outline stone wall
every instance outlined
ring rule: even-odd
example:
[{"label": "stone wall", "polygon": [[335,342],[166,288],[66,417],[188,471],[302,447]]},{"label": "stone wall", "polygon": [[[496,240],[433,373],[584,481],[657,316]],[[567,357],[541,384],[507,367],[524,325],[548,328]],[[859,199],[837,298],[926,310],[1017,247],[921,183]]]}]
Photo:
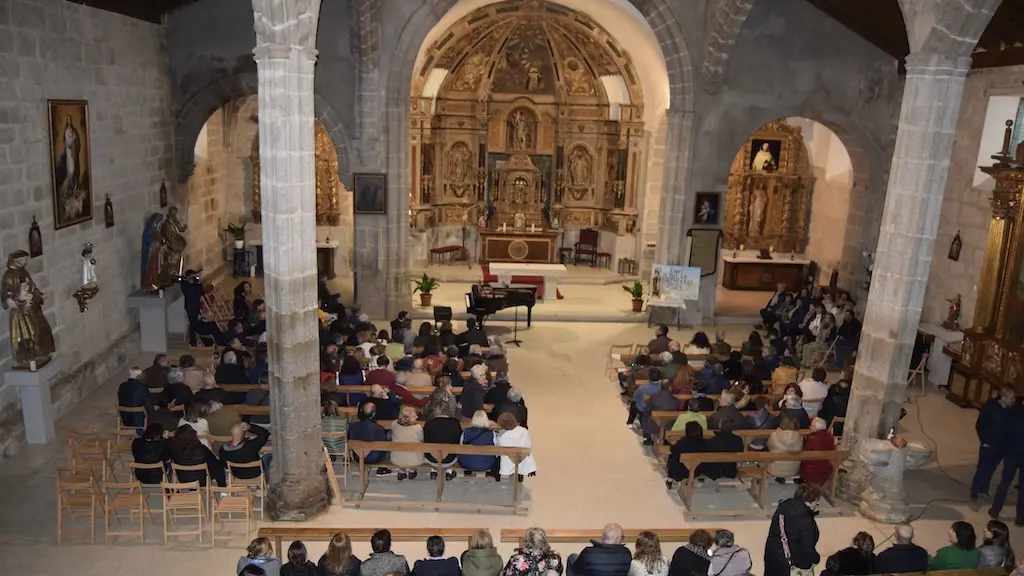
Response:
[{"label": "stone wall", "polygon": [[187,184],[186,208],[189,244],[183,259],[186,268],[201,269],[208,273],[222,266],[225,261],[225,238],[221,231],[226,225],[224,218],[228,203],[225,198],[227,186],[226,180],[227,164],[225,157],[227,152],[222,145],[222,123],[223,111],[217,111],[205,127],[196,146],[196,169]]},{"label": "stone wall", "polygon": [[[137,318],[125,305],[126,297],[140,284],[140,242],[145,217],[158,209],[158,188],[165,178],[173,191],[169,80],[163,27],[59,0],[21,0],[0,3],[0,128],[0,257],[26,247],[31,218],[39,220],[45,254],[29,261],[28,269],[46,296],[44,310],[54,332],[62,372],[51,384],[58,415],[70,408],[78,398],[123,368],[124,359],[137,349]],[[89,102],[94,220],[55,231],[54,225],[46,99],[81,99]],[[80,313],[72,295],[80,282],[80,252],[85,241],[94,244],[101,290],[86,313]],[[21,441],[20,406],[15,390],[0,386],[0,449],[6,454]],[[11,360],[7,314],[0,321],[0,373],[10,369]],[[114,206],[115,227],[105,228],[102,211],[108,194]]]},{"label": "stone wall", "polygon": [[[972,71],[967,76],[947,182],[940,221],[921,321],[937,323],[946,319],[950,299],[960,293],[962,300],[961,326],[972,326],[979,280],[991,214],[989,203],[991,193],[973,186],[979,155],[986,159],[999,150],[979,150],[990,96],[1021,94],[1021,85],[1024,80],[1024,66]],[[948,260],[948,252],[953,238],[959,230],[963,247],[958,261]]]},{"label": "stone wall", "polygon": [[653,252],[645,249],[648,244],[657,243],[658,239],[658,231],[664,176],[665,149],[667,138],[667,121],[663,114],[658,120],[654,131],[645,131],[645,142],[647,146],[648,162],[646,168],[646,185],[642,197],[639,227],[640,231],[638,242],[638,255],[639,271],[642,275],[651,269],[654,263]]}]

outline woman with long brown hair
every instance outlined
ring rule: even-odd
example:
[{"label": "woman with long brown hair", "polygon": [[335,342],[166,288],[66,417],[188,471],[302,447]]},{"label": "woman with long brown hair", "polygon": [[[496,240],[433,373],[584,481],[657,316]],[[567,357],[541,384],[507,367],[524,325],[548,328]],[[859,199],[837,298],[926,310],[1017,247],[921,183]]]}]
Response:
[{"label": "woman with long brown hair", "polygon": [[324,555],[319,559],[318,568],[323,576],[358,576],[362,562],[352,552],[352,542],[346,534],[339,532],[333,536]]},{"label": "woman with long brown hair", "polygon": [[628,576],[667,576],[669,564],[661,550],[660,540],[656,533],[649,531],[643,531],[638,536],[636,542],[636,550],[630,565]]}]

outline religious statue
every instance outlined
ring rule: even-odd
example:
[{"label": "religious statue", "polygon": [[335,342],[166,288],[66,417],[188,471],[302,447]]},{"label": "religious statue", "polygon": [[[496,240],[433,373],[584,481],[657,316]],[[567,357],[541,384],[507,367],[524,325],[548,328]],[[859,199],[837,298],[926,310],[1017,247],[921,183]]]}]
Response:
[{"label": "religious statue", "polygon": [[857,445],[857,457],[871,474],[867,490],[862,493],[859,508],[860,513],[869,519],[892,524],[906,522],[910,517],[910,511],[906,501],[906,494],[904,488],[904,474],[906,470],[916,470],[926,463],[932,452],[927,446],[916,443],[909,443],[902,437],[895,436],[888,440],[874,439],[862,439]]},{"label": "religious statue", "polygon": [[591,170],[591,163],[590,156],[586,149],[581,146],[577,146],[574,150],[569,160],[570,182],[572,186],[579,187],[587,186],[590,182]]},{"label": "religious statue", "polygon": [[567,91],[570,96],[590,96],[594,95],[594,87],[587,72],[574,57],[566,60],[563,77]]},{"label": "religious statue", "polygon": [[49,361],[55,350],[55,343],[50,326],[42,311],[43,295],[25,268],[29,255],[25,250],[17,250],[9,255],[7,267],[0,281],[0,304],[6,310],[11,310],[9,328],[11,348],[16,370],[43,366]]},{"label": "religious statue", "polygon": [[43,255],[43,248],[41,236],[41,231],[35,216],[33,216],[29,234],[29,252],[31,259]]},{"label": "religious statue", "polygon": [[772,153],[771,153],[769,144],[767,142],[762,144],[761,148],[755,155],[750,167],[751,170],[759,172],[770,171],[775,168],[775,159]]},{"label": "religious statue", "polygon": [[530,122],[526,113],[522,110],[516,110],[509,118],[509,145],[512,150],[521,151],[528,150],[532,143]]},{"label": "religious statue", "polygon": [[652,298],[660,298],[661,294],[660,290],[661,282],[661,276],[660,269],[655,268],[653,272],[651,283],[651,289],[650,293]]},{"label": "religious statue", "polygon": [[454,183],[461,183],[466,181],[468,175],[470,160],[470,153],[468,148],[462,143],[455,143],[449,152],[448,173],[448,181]]},{"label": "religious statue", "polygon": [[526,216],[522,212],[518,212],[513,216],[514,229],[524,229],[526,224]]},{"label": "religious statue", "polygon": [[957,294],[954,298],[946,300],[950,303],[948,310],[947,319],[941,324],[944,328],[955,331],[959,329],[959,319],[961,312],[961,295]]},{"label": "religious statue", "polygon": [[486,215],[481,215],[477,220],[477,228],[483,230],[487,228],[487,219]]},{"label": "religious statue", "polygon": [[80,309],[83,314],[88,308],[88,302],[99,293],[98,282],[95,271],[96,260],[93,256],[93,245],[87,242],[84,246],[81,256],[82,265],[81,280],[82,283],[73,295],[75,297]]},{"label": "religious statue", "polygon": [[142,289],[151,292],[156,292],[173,284],[181,273],[183,253],[187,245],[185,234],[187,227],[179,221],[177,207],[171,206],[165,218],[156,213],[150,217],[143,235],[143,246],[144,266],[142,282]]},{"label": "religious statue", "polygon": [[962,248],[962,241],[959,230],[958,230],[951,243],[948,254],[948,259],[954,261],[958,261],[959,259]]},{"label": "religious statue", "polygon": [[532,92],[539,90],[543,85],[541,73],[537,67],[530,67],[527,73],[527,82],[526,87],[527,91]]},{"label": "religious statue", "polygon": [[754,187],[750,204],[747,235],[749,237],[756,237],[762,235],[769,200],[767,193],[763,185],[758,185]]}]

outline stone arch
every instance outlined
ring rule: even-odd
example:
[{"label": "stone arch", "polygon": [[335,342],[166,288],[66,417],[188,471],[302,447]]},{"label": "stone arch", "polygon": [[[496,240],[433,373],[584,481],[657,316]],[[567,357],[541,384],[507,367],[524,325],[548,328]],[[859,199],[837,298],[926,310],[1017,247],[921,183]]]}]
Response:
[{"label": "stone arch", "polygon": [[[975,0],[971,1],[949,0],[932,4],[899,0],[899,5],[904,16],[912,54],[916,52],[954,57],[969,57],[1002,0]],[[929,22],[918,22],[926,18]]]},{"label": "stone arch", "polygon": [[725,78],[732,49],[737,39],[745,21],[756,1],[757,0],[719,0],[707,8],[710,12],[707,19],[708,25],[703,46],[703,60],[701,64],[701,75],[708,93],[715,94],[720,88]]},{"label": "stone arch", "polygon": [[[178,182],[182,184],[188,181],[195,167],[195,146],[202,128],[212,114],[227,104],[237,99],[258,94],[258,80],[256,72],[245,72],[220,78],[201,89],[192,96],[177,115],[174,128],[175,156]],[[351,142],[343,124],[337,114],[324,98],[315,94],[315,115],[325,127],[334,142],[338,158],[339,176],[346,187],[351,187],[350,156]]]}]

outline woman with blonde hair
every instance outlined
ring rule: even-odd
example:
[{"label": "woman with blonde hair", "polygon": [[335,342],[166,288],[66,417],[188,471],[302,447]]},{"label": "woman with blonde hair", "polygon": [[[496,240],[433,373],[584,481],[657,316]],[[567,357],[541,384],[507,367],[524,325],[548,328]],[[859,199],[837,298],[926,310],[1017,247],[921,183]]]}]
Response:
[{"label": "woman with blonde hair", "polygon": [[[799,426],[795,419],[788,416],[783,416],[779,428],[772,432],[767,441],[768,452],[798,453],[802,451],[804,439],[799,430]],[[767,473],[775,478],[776,482],[784,485],[786,478],[796,478],[800,472],[801,460],[777,461],[769,463],[767,467]]]},{"label": "woman with blonde hair", "polygon": [[492,535],[486,530],[477,530],[468,538],[468,549],[462,554],[460,559],[462,576],[498,576],[502,571],[503,563],[501,558],[493,544]]},{"label": "woman with blonde hair", "polygon": [[638,536],[636,542],[636,550],[630,565],[628,576],[667,576],[669,566],[668,559],[662,554],[659,537],[652,531],[643,531]]},{"label": "woman with blonde hair", "polygon": [[[460,443],[465,445],[482,446],[495,446],[495,434],[490,421],[486,412],[478,409],[474,414],[471,421],[471,427],[463,431]],[[458,457],[459,464],[464,470],[466,476],[473,476],[475,472],[485,472],[491,470],[496,464],[497,456],[489,455],[460,455]]]},{"label": "woman with blonde hair", "polygon": [[239,559],[236,566],[236,573],[240,572],[248,565],[253,565],[262,568],[268,576],[280,576],[280,572],[282,564],[280,560],[274,556],[273,546],[268,538],[260,537],[253,540],[247,548],[247,555]]},{"label": "woman with blonde hair", "polygon": [[530,527],[525,532],[522,547],[517,548],[502,571],[502,576],[545,576],[550,570],[559,574],[563,574],[563,564],[561,556],[555,551],[550,548],[545,531],[539,527]]},{"label": "woman with blonde hair", "polygon": [[202,444],[208,448],[211,447],[208,438],[210,431],[207,417],[208,405],[201,402],[192,402],[189,406],[183,417],[178,421],[178,426],[188,426],[194,429]]},{"label": "woman with blonde hair", "polygon": [[[422,426],[417,422],[418,416],[415,407],[408,405],[402,405],[398,419],[393,422],[391,428],[393,442],[399,442],[422,443],[424,438]],[[417,474],[416,468],[424,463],[424,454],[420,452],[400,452],[392,451],[389,456],[392,463],[397,469],[397,479],[401,481],[407,478],[411,480],[416,478]]]},{"label": "woman with blonde hair", "polygon": [[326,551],[319,561],[318,568],[323,576],[359,576],[362,561],[352,553],[352,542],[346,534],[339,532],[333,536]]},{"label": "woman with blonde hair", "polygon": [[683,364],[676,372],[672,380],[671,389],[674,394],[693,394],[694,371],[690,366]]}]

